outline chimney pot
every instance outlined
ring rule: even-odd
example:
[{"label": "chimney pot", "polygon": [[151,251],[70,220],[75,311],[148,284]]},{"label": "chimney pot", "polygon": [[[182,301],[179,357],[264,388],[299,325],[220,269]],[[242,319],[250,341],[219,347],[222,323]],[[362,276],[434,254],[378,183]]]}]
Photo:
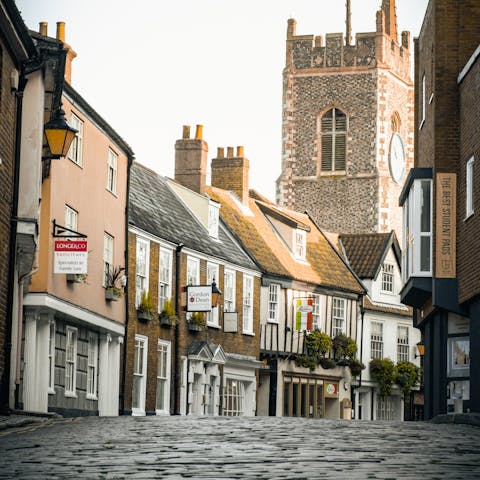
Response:
[{"label": "chimney pot", "polygon": [[217,158],[224,158],[224,148],[222,147],[218,147],[217,150]]},{"label": "chimney pot", "polygon": [[40,22],[39,25],[39,33],[43,36],[48,36],[48,22]]},{"label": "chimney pot", "polygon": [[62,42],[65,42],[65,22],[57,22],[57,27],[56,38]]},{"label": "chimney pot", "polygon": [[234,148],[232,147],[227,147],[227,158],[233,158],[234,152]]},{"label": "chimney pot", "polygon": [[237,146],[237,157],[243,157],[244,155],[244,146]]},{"label": "chimney pot", "polygon": [[202,139],[203,131],[203,125],[196,125],[196,128],[195,139],[200,140]]},{"label": "chimney pot", "polygon": [[185,139],[189,139],[190,137],[190,126],[186,125],[184,125],[183,128],[183,133],[182,138]]}]

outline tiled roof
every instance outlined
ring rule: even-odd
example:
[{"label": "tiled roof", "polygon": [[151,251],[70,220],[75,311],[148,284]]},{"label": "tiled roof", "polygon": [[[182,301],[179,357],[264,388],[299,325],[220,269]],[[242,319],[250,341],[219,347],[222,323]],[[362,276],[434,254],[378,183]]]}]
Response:
[{"label": "tiled roof", "polygon": [[396,307],[391,305],[386,305],[375,302],[376,303],[372,302],[368,296],[364,296],[364,306],[366,310],[370,310],[400,315],[409,317],[413,317],[413,308],[409,306],[401,305]]},{"label": "tiled roof", "polygon": [[375,278],[378,270],[386,253],[388,247],[392,241],[393,232],[389,233],[355,234],[340,234],[339,239],[349,263],[352,268],[359,277],[363,279],[371,278]]},{"label": "tiled roof", "polygon": [[212,239],[206,229],[190,212],[176,195],[169,187],[165,178],[134,161],[131,171],[130,195],[129,200],[129,223],[161,239],[177,244],[183,243],[186,247],[209,256],[218,258],[236,265],[251,269],[258,270],[257,266],[229,235],[224,225],[220,221],[219,230],[219,241]]},{"label": "tiled roof", "polygon": [[[212,199],[221,203],[220,214],[228,227],[265,273],[299,281],[356,293],[364,293],[363,287],[342,260],[339,255],[308,216],[276,205],[255,192],[251,192],[248,206],[251,214],[242,212],[237,203],[228,191],[208,186],[207,191]],[[306,230],[307,242],[307,251],[306,262],[295,261],[288,247],[276,232],[271,223],[262,211],[266,211],[266,207],[275,211],[277,220],[283,215],[289,220],[284,223],[290,225],[295,222],[301,228]]]}]

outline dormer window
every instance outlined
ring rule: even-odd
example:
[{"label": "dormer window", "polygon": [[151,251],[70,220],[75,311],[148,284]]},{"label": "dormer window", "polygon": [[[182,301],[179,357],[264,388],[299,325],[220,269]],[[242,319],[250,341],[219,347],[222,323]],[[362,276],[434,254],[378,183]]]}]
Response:
[{"label": "dormer window", "polygon": [[220,204],[210,201],[209,206],[208,225],[209,235],[213,238],[218,239],[219,217],[219,210]]},{"label": "dormer window", "polygon": [[301,260],[305,260],[306,254],[306,231],[297,229],[293,233],[293,252],[296,259]]},{"label": "dormer window", "polygon": [[394,269],[393,265],[388,263],[384,263],[382,267],[381,290],[388,293],[393,293]]}]

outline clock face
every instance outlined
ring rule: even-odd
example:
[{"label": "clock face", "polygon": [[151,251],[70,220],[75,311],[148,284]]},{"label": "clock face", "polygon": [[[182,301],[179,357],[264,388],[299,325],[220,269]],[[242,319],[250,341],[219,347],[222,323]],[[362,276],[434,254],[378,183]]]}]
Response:
[{"label": "clock face", "polygon": [[389,160],[390,171],[392,178],[396,183],[400,183],[404,175],[405,171],[405,152],[403,142],[401,136],[396,132],[392,137],[390,145],[390,149]]}]

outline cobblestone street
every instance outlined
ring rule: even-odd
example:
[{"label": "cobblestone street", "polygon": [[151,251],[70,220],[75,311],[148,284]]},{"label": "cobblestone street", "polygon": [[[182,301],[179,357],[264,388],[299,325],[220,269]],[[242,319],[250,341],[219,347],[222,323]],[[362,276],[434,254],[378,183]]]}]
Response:
[{"label": "cobblestone street", "polygon": [[480,429],[469,425],[420,423],[408,422],[403,423],[308,420],[297,418],[265,418],[126,417],[110,418],[85,417],[74,419],[54,419],[35,425],[26,425],[0,433],[0,478],[17,479],[44,479],[83,478],[94,479],[153,478],[172,479],[190,478],[213,479],[310,479],[321,478],[350,479],[480,479]]}]

